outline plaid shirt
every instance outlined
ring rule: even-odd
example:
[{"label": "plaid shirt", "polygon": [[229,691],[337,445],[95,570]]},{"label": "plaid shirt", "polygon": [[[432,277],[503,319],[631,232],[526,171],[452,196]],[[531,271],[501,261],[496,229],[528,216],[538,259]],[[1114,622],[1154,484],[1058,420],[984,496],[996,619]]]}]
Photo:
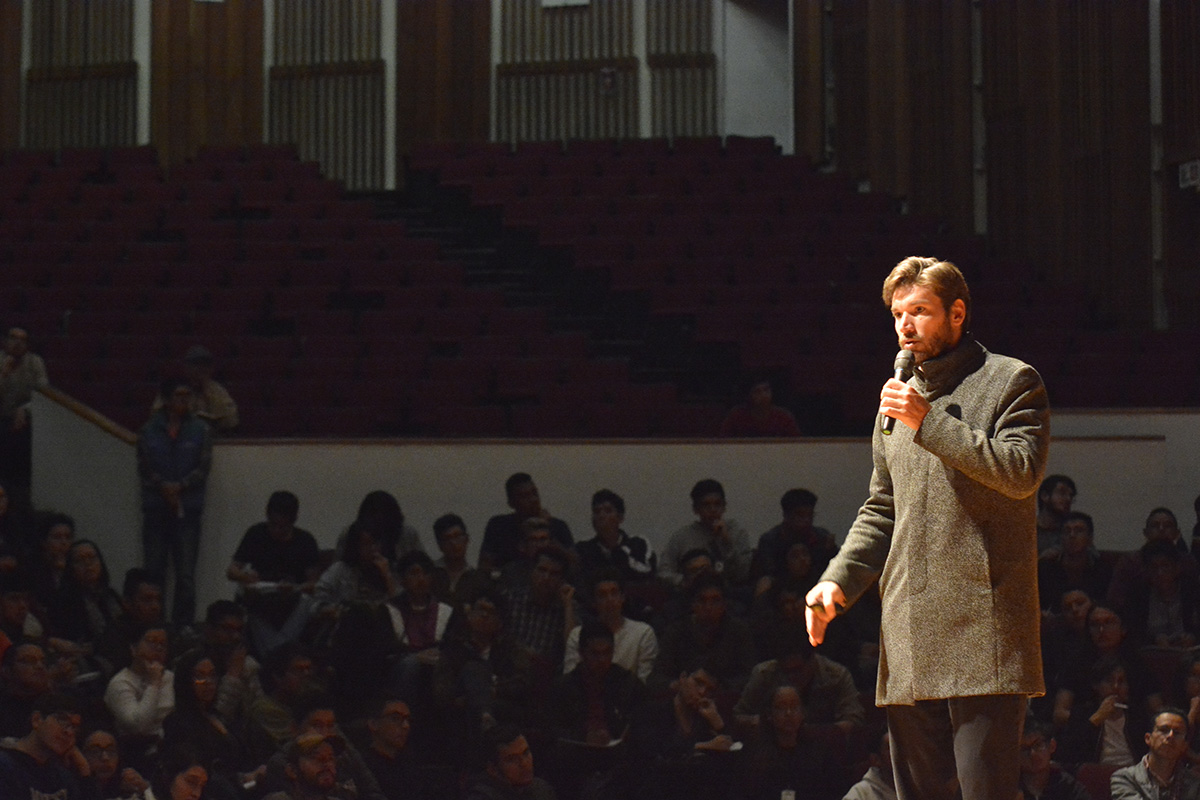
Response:
[{"label": "plaid shirt", "polygon": [[539,659],[543,659],[557,672],[561,671],[565,649],[566,619],[563,605],[557,598],[547,606],[538,605],[531,597],[529,587],[522,587],[510,593],[510,605],[507,629],[512,636],[532,650]]}]

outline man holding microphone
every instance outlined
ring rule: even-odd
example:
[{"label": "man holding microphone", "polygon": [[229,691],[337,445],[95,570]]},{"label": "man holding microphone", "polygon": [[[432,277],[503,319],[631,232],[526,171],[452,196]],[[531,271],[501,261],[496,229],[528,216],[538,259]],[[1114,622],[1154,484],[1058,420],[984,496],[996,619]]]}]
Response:
[{"label": "man holding microphone", "polygon": [[831,620],[879,580],[882,616],[877,703],[887,708],[896,785],[900,800],[952,800],[957,782],[964,800],[1012,800],[1019,787],[1019,746],[1027,698],[1044,692],[1040,661],[1036,534],[1036,491],[1045,471],[1049,440],[1049,406],[1041,378],[1029,364],[988,352],[970,335],[970,294],[964,277],[952,263],[912,256],[896,265],[883,284],[883,300],[891,311],[900,347],[913,354],[914,374],[907,382],[892,377],[881,390],[880,415],[897,421],[886,436],[881,423],[874,432],[871,490],[840,551],[806,599],[810,640],[819,645]]}]

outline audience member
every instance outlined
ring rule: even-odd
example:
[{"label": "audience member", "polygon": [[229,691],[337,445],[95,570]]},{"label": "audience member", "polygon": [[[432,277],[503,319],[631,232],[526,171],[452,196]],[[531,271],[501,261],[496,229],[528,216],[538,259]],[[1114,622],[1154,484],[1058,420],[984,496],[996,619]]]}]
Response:
[{"label": "audience member", "polygon": [[[1188,553],[1179,530],[1175,515],[1168,508],[1158,507],[1149,512],[1143,531],[1144,547],[1154,541],[1166,541],[1186,554],[1182,564],[1182,573],[1190,579],[1196,579],[1200,574],[1196,560]],[[1124,554],[1115,565],[1107,596],[1108,603],[1118,610],[1123,610],[1130,599],[1130,595],[1137,587],[1146,583],[1145,563],[1140,550]]]},{"label": "audience member", "polygon": [[357,787],[353,781],[339,771],[338,758],[346,749],[345,739],[335,734],[304,733],[297,736],[288,746],[285,751],[287,763],[284,769],[286,788],[268,795],[266,800],[348,800],[359,796]]},{"label": "audience member", "polygon": [[0,797],[18,800],[25,798],[32,800],[83,800],[84,796],[76,774],[87,772],[87,764],[76,746],[76,736],[81,720],[77,703],[67,695],[51,693],[39,699],[24,727],[22,737],[11,743],[0,743]]},{"label": "audience member", "polygon": [[1126,672],[1125,677],[1131,695],[1139,706],[1143,704],[1152,709],[1162,704],[1150,681],[1148,671],[1144,668],[1137,643],[1127,634],[1122,618],[1112,609],[1094,604],[1087,615],[1088,642],[1084,649],[1076,652],[1071,660],[1065,663],[1060,673],[1052,718],[1055,725],[1061,727],[1067,724],[1077,698],[1085,696],[1094,684],[1093,668],[1101,659],[1110,658],[1132,667],[1132,671]]},{"label": "audience member", "polygon": [[[214,365],[214,356],[208,349],[200,345],[194,345],[185,353],[182,363],[182,373],[192,392],[189,406],[192,414],[212,426],[217,433],[226,433],[237,427],[239,420],[237,404],[224,386],[213,379]],[[165,398],[161,394],[153,401],[151,413],[156,413],[162,408]]]},{"label": "audience member", "polygon": [[1045,477],[1039,486],[1037,494],[1037,508],[1038,553],[1043,555],[1056,551],[1060,544],[1062,526],[1067,514],[1072,510],[1072,504],[1076,495],[1076,486],[1073,480],[1066,475],[1056,474]]},{"label": "audience member", "polygon": [[438,599],[458,609],[472,602],[492,584],[490,575],[470,566],[467,560],[469,537],[464,520],[456,514],[447,514],[438,518],[433,525],[436,543],[443,556],[434,561],[433,592]]},{"label": "audience member", "polygon": [[1195,645],[1197,631],[1200,624],[1200,586],[1192,575],[1185,579],[1183,575],[1183,560],[1188,557],[1170,543],[1162,540],[1146,543],[1140,551],[1143,562],[1144,582],[1138,584],[1128,595],[1125,615],[1132,633],[1139,643],[1163,647],[1188,648]]},{"label": "audience member", "polygon": [[11,327],[7,334],[0,362],[0,479],[27,488],[30,483],[31,448],[31,405],[33,391],[48,388],[49,384],[45,363],[42,358],[29,350],[29,334],[23,327]]},{"label": "audience member", "polygon": [[[305,795],[288,795],[296,789],[297,757],[302,752],[312,752],[313,747],[296,748],[296,742],[304,741],[319,746],[320,740],[337,739],[342,745],[333,748],[334,764],[338,778],[335,782],[356,788],[358,800],[386,800],[374,776],[368,768],[361,754],[347,741],[339,725],[332,697],[318,695],[309,698],[300,711],[296,737],[282,750],[277,752],[269,759],[260,785],[268,792],[282,792],[293,800],[309,800]],[[329,769],[326,760],[322,757],[321,770]]]},{"label": "audience member", "polygon": [[845,786],[842,777],[846,764],[846,741],[844,737],[808,720],[800,694],[795,686],[781,684],[771,692],[768,707],[764,716],[764,724],[752,739],[738,795],[748,800],[774,800],[789,792],[794,796],[835,797]]},{"label": "audience member", "polygon": [[879,738],[877,746],[868,754],[868,769],[861,780],[850,788],[842,800],[896,800],[897,796],[892,768],[889,733],[885,730]]},{"label": "audience member", "polygon": [[536,517],[544,519],[549,523],[551,536],[565,550],[570,550],[575,543],[570,530],[565,522],[552,516],[549,511],[542,506],[538,489],[531,476],[521,471],[510,476],[505,483],[507,502],[513,513],[492,516],[487,523],[479,557],[480,570],[491,573],[518,557],[518,549],[522,539],[520,526],[525,520]]},{"label": "audience member", "polygon": [[1021,743],[1021,782],[1022,800],[1091,800],[1091,795],[1084,786],[1052,760],[1057,746],[1052,727],[1046,723],[1027,716]]},{"label": "audience member", "polygon": [[494,728],[485,735],[485,745],[487,752],[487,763],[484,772],[472,784],[467,791],[465,800],[556,800],[556,793],[550,784],[535,775],[533,756],[526,738],[517,728],[505,725]]},{"label": "audience member", "polygon": [[137,567],[127,570],[122,586],[121,606],[123,611],[109,623],[96,646],[95,653],[107,665],[111,675],[130,664],[129,642],[144,629],[151,626],[167,629],[163,613],[163,591],[160,577],[143,568]]},{"label": "audience member", "polygon": [[412,797],[423,797],[422,779],[408,743],[412,726],[410,709],[404,701],[391,695],[383,694],[378,697],[366,723],[369,736],[368,746],[362,752],[363,760],[378,782],[382,792],[388,800],[407,800]]},{"label": "audience member", "polygon": [[596,535],[591,539],[576,543],[575,548],[583,581],[591,580],[592,573],[605,568],[619,569],[622,581],[629,583],[654,577],[657,569],[657,557],[649,543],[644,538],[631,536],[622,529],[625,516],[625,501],[618,495],[609,489],[601,489],[592,495],[592,526]]},{"label": "audience member", "polygon": [[700,667],[717,679],[724,690],[737,693],[742,690],[757,660],[752,636],[747,625],[727,612],[725,583],[720,575],[702,574],[694,581],[691,591],[691,614],[668,625],[660,639],[660,651],[651,678],[651,687],[659,689],[683,674],[690,674]]},{"label": "audience member", "polygon": [[1058,614],[1044,615],[1042,627],[1042,643],[1043,671],[1047,686],[1047,697],[1033,700],[1035,707],[1051,700],[1063,681],[1063,670],[1074,664],[1082,663],[1086,653],[1092,645],[1088,624],[1088,618],[1093,606],[1092,598],[1084,590],[1075,589],[1063,593],[1061,600],[1054,604],[1060,608]]},{"label": "audience member", "polygon": [[740,724],[756,729],[767,712],[776,688],[790,686],[796,689],[803,705],[804,719],[811,724],[833,726],[846,736],[865,722],[865,713],[850,671],[845,667],[815,652],[803,625],[791,624],[780,629],[774,639],[777,657],[756,665],[734,709]]},{"label": "audience member", "polygon": [[497,573],[493,571],[498,586],[508,594],[528,587],[534,566],[540,553],[553,545],[557,549],[561,550],[553,540],[548,521],[539,517],[532,517],[520,523],[519,532],[521,537],[516,557],[504,565]]},{"label": "audience member", "polygon": [[[269,738],[280,749],[297,734],[298,728],[298,710],[306,698],[324,693],[325,688],[317,676],[314,661],[311,655],[302,645],[291,643],[283,645],[272,652],[265,661],[264,676],[268,693],[257,699],[247,712],[248,723]],[[258,733],[251,733],[252,738],[258,738]]]},{"label": "audience member", "polygon": [[209,778],[208,772],[196,754],[186,750],[176,750],[165,753],[159,761],[152,782],[152,789],[157,800],[200,800],[204,797]]},{"label": "audience member", "polygon": [[0,663],[0,732],[0,737],[21,737],[28,729],[29,717],[39,699],[55,690],[55,682],[48,668],[46,654],[42,647],[35,642],[17,639],[6,651]]},{"label": "audience member", "polygon": [[579,634],[576,666],[557,680],[552,697],[554,726],[559,737],[596,746],[608,747],[613,741],[626,739],[644,698],[644,686],[632,672],[614,663],[614,639],[611,630],[600,621],[589,621],[583,625]]},{"label": "audience member", "polygon": [[758,375],[749,381],[747,388],[747,402],[732,408],[721,424],[720,433],[721,437],[793,437],[802,435],[792,411],[774,404],[773,387],[770,379]]},{"label": "audience member", "polygon": [[275,491],[269,497],[266,508],[266,520],[252,525],[245,533],[226,572],[227,577],[239,585],[241,601],[247,608],[251,642],[260,657],[286,642],[298,641],[311,616],[312,593],[321,571],[321,553],[315,538],[307,531],[296,527],[299,511],[299,499],[290,491]]},{"label": "audience member", "polygon": [[387,604],[393,631],[401,649],[398,659],[392,670],[392,684],[399,693],[414,703],[428,695],[433,671],[440,656],[440,648],[454,610],[452,606],[438,601],[432,594],[433,561],[422,551],[412,551],[401,557],[397,565],[403,592]]},{"label": "audience member", "polygon": [[532,653],[505,630],[508,608],[507,600],[496,589],[488,589],[465,608],[466,624],[464,632],[449,639],[435,668],[434,681],[435,697],[448,716],[459,715],[465,735],[477,735],[480,730],[492,727],[499,721],[527,720],[531,714],[530,702],[533,686]]},{"label": "audience member", "polygon": [[220,787],[222,794],[236,797],[240,786],[259,781],[266,768],[255,756],[269,756],[263,747],[254,748],[246,739],[245,715],[228,716],[221,714],[217,706],[218,688],[218,672],[213,660],[203,649],[196,649],[184,654],[176,664],[173,680],[175,707],[163,721],[164,748],[188,748],[197,753],[208,771],[210,784]]},{"label": "audience member", "polygon": [[142,493],[144,567],[165,576],[169,557],[174,567],[174,597],[171,619],[178,626],[192,625],[195,615],[195,573],[206,484],[212,457],[212,439],[208,425],[191,413],[192,392],[186,380],[176,377],[162,381],[161,394],[164,404],[139,431],[137,451]]},{"label": "audience member", "polygon": [[75,520],[68,515],[56,512],[43,514],[37,526],[36,541],[23,562],[30,578],[34,603],[41,617],[65,581],[67,570],[67,556],[75,537]]},{"label": "audience member", "polygon": [[328,567],[319,578],[314,588],[314,613],[334,618],[356,603],[380,607],[399,592],[400,587],[391,560],[384,550],[385,544],[380,535],[368,524],[356,520],[347,532],[340,558]]},{"label": "audience member", "polygon": [[678,584],[668,584],[668,594],[652,621],[653,626],[660,638],[668,625],[691,614],[691,589],[696,579],[703,575],[716,573],[713,557],[707,548],[694,548],[681,555],[675,569],[681,577]]},{"label": "audience member", "polygon": [[137,770],[121,764],[119,747],[115,736],[106,729],[95,729],[84,738],[81,751],[88,765],[89,775],[85,780],[84,796],[92,800],[148,800],[154,795],[146,795],[151,785]]},{"label": "audience member", "polygon": [[[51,631],[54,635],[86,647],[87,652],[92,653],[108,628],[122,613],[121,599],[111,587],[109,573],[100,550],[91,540],[77,540],[70,547],[67,557],[67,566],[64,582],[49,604],[48,617]],[[116,671],[111,664],[105,663],[98,665],[108,678]]]},{"label": "audience member", "polygon": [[717,480],[705,479],[696,483],[691,491],[692,507],[698,519],[673,533],[663,554],[661,565],[663,577],[675,583],[680,582],[682,575],[677,571],[681,555],[698,548],[707,549],[712,556],[715,569],[731,584],[737,584],[748,579],[752,550],[748,534],[734,519],[725,519],[726,501],[724,488]]},{"label": "audience member", "polygon": [[133,764],[139,767],[145,763],[145,756],[156,748],[163,736],[162,722],[175,707],[174,673],[166,667],[168,656],[167,632],[163,627],[148,627],[129,643],[132,660],[130,665],[116,673],[110,681],[104,695],[104,702],[112,716],[124,750]]},{"label": "audience member", "polygon": [[1200,797],[1200,778],[1188,770],[1185,757],[1191,730],[1184,713],[1176,709],[1165,709],[1154,716],[1151,730],[1143,736],[1148,752],[1140,762],[1117,771],[1113,774],[1110,785],[1112,800],[1139,800],[1168,797],[1174,800],[1195,800]]},{"label": "audience member", "polygon": [[1060,610],[1057,604],[1067,591],[1077,589],[1086,592],[1090,597],[1101,598],[1106,597],[1112,577],[1112,565],[1098,554],[1093,546],[1094,530],[1092,516],[1072,510],[1065,515],[1060,526],[1060,541],[1058,546],[1042,557],[1038,564],[1039,593],[1043,610],[1056,613]]},{"label": "audience member", "polygon": [[839,549],[829,530],[813,526],[815,507],[818,497],[807,489],[793,488],[784,493],[780,501],[783,517],[781,522],[760,536],[754,555],[750,573],[753,580],[785,572],[787,556],[793,544],[800,543],[806,546],[811,562],[811,569],[819,576]]},{"label": "audience member", "polygon": [[[381,543],[383,553],[393,562],[408,552],[416,550],[425,551],[417,530],[408,524],[398,501],[392,494],[382,490],[374,490],[365,495],[359,506],[355,521],[373,531]],[[340,538],[339,545],[345,540],[345,534]]]},{"label": "audience member", "polygon": [[260,665],[247,651],[244,637],[246,614],[245,609],[230,600],[216,600],[208,606],[202,630],[203,634],[201,645],[214,663],[217,677],[217,695],[214,708],[227,720],[243,719],[250,709],[264,694],[259,677]]},{"label": "audience member", "polygon": [[0,574],[0,629],[11,643],[23,638],[41,640],[45,633],[44,627],[32,612],[32,583],[27,571],[18,571],[11,573]]},{"label": "audience member", "polygon": [[[629,671],[644,683],[649,677],[658,653],[657,637],[649,624],[627,618],[624,614],[625,594],[620,572],[615,568],[610,567],[601,569],[593,574],[592,599],[594,616],[614,635],[614,663]],[[565,673],[571,672],[579,663],[581,626],[577,626],[568,634],[563,667]]]},{"label": "audience member", "polygon": [[1090,670],[1090,692],[1079,696],[1058,740],[1059,752],[1063,761],[1072,768],[1081,763],[1098,763],[1120,767],[1135,763],[1145,752],[1139,733],[1145,705],[1135,701],[1131,695],[1126,665],[1114,657],[1106,656],[1097,661]]},{"label": "audience member", "polygon": [[565,554],[555,546],[542,550],[538,555],[527,587],[518,588],[509,595],[509,617],[508,626],[513,636],[531,650],[541,669],[547,677],[561,672],[567,636],[576,625],[579,614],[574,588],[564,580],[569,561]]}]

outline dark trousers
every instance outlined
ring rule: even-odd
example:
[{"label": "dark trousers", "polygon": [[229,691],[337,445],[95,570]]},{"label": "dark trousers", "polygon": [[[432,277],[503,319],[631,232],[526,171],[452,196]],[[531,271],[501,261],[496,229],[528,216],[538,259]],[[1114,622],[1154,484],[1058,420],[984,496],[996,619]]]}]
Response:
[{"label": "dark trousers", "polygon": [[185,513],[181,518],[165,508],[145,508],[143,514],[143,559],[144,567],[156,573],[165,581],[169,557],[174,564],[174,595],[171,620],[177,626],[191,626],[195,620],[195,574],[200,533],[200,515],[196,513]]},{"label": "dark trousers", "polygon": [[1019,748],[1027,701],[1025,695],[987,695],[922,701],[912,706],[888,705],[887,713],[897,794],[900,800],[954,800],[956,778],[964,800],[1011,800],[1018,794],[1020,769]]}]

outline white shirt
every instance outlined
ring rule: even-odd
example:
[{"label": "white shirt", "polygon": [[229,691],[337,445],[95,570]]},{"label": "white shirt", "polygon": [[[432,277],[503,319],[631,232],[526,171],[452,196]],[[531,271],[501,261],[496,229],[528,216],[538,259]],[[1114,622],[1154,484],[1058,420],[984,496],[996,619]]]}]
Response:
[{"label": "white shirt", "polygon": [[[613,662],[634,674],[644,683],[650,674],[658,653],[657,638],[651,626],[642,622],[622,617],[622,626],[614,633],[614,655]],[[570,672],[580,663],[579,648],[579,639],[581,626],[576,626],[569,632],[564,659],[564,675]]]}]

